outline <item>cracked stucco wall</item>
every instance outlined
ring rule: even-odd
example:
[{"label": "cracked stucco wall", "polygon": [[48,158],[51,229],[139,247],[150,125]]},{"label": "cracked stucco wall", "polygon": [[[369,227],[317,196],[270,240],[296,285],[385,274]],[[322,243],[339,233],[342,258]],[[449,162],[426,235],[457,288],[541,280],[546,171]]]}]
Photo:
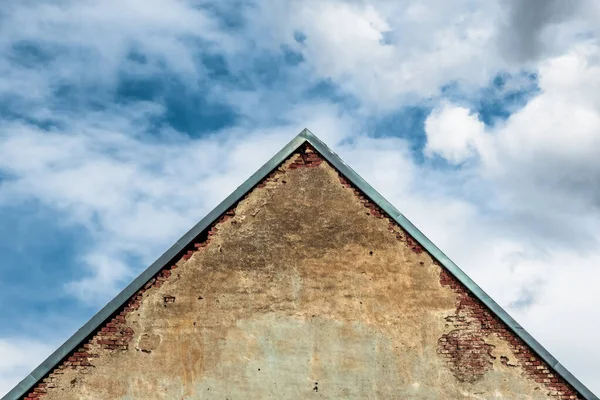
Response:
[{"label": "cracked stucco wall", "polygon": [[567,386],[554,386],[535,375],[524,351],[488,314],[417,244],[309,149],[293,156],[228,212],[197,247],[146,285],[118,315],[41,383],[30,396],[52,400],[99,399],[342,399],[567,399],[577,395]]}]

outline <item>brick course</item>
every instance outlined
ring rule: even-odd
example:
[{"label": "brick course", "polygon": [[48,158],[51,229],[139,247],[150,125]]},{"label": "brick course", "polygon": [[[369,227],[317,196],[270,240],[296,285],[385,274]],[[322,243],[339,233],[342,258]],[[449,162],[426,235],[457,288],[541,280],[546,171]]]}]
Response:
[{"label": "brick course", "polygon": [[[516,335],[478,299],[444,268],[440,266],[440,283],[454,291],[457,295],[457,304],[456,313],[445,319],[456,328],[439,339],[438,348],[439,353],[446,358],[450,367],[459,379],[464,379],[465,374],[481,375],[491,367],[491,347],[485,343],[484,339],[493,335],[507,342],[528,378],[540,384],[546,389],[551,397],[561,400],[568,399],[582,399],[574,389],[560,377],[543,361]],[[500,361],[505,365],[509,366],[507,357],[502,357]]]}]

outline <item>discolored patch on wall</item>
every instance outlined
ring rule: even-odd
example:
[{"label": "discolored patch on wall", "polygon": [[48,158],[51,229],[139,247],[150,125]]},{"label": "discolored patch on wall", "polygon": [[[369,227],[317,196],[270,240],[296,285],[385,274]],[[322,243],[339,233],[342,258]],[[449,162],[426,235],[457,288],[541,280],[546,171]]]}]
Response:
[{"label": "discolored patch on wall", "polygon": [[142,352],[146,353],[150,353],[154,350],[160,345],[161,341],[161,336],[157,334],[153,333],[144,334],[139,338],[138,343],[136,349]]}]

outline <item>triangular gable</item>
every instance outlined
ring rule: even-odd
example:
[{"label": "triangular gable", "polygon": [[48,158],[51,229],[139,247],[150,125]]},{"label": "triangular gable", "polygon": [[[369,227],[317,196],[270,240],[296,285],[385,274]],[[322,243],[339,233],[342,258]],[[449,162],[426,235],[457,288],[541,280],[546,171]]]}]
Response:
[{"label": "triangular gable", "polygon": [[[487,322],[499,335],[516,336],[515,346],[522,346],[525,354],[535,355],[585,399],[590,400],[599,400],[551,355],[426,237],[392,205],[378,193],[312,133],[305,129],[261,168],[196,225],[92,318],[47,359],[5,396],[2,400],[14,400],[21,399],[39,385],[40,381],[64,361],[70,359],[77,361],[77,352],[86,341],[102,329],[107,330],[106,324],[119,316],[119,311],[126,307],[135,307],[137,293],[149,283],[168,278],[169,273],[164,272],[164,268],[186,255],[190,248],[201,238],[208,234],[208,229],[218,221],[228,217],[226,213],[246,195],[302,146],[308,144],[335,169],[346,182],[358,191],[373,204],[373,214],[381,213],[388,216],[402,228],[414,242],[415,248],[424,249],[448,272],[442,275],[442,284],[457,291],[466,288],[472,295],[465,295],[460,299],[468,307],[485,309],[484,313],[491,316]],[[442,339],[455,346],[456,339],[449,336]],[[109,343],[106,345],[118,347],[120,343]]]}]

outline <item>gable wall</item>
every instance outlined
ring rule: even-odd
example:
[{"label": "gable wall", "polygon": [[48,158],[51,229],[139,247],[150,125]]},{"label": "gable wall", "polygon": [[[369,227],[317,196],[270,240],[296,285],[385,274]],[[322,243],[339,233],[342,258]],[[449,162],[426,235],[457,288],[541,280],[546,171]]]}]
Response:
[{"label": "gable wall", "polygon": [[191,252],[156,276],[111,321],[31,392],[29,398],[62,399],[173,399],[318,398],[505,399],[563,399],[578,398],[575,392],[533,355],[529,349],[408,236],[309,148],[306,153],[294,155],[223,217]]}]

